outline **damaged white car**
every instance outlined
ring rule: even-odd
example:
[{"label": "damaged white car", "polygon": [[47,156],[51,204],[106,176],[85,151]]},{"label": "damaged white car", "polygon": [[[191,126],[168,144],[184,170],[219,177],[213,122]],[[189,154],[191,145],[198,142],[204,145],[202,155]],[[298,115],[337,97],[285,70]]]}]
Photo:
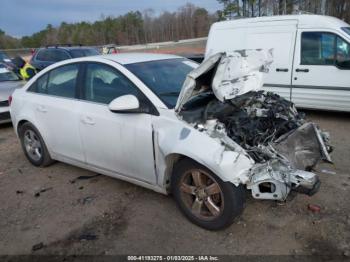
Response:
[{"label": "damaged white car", "polygon": [[25,154],[31,163],[37,166],[46,166],[57,160],[131,182],[165,194],[172,193],[180,208],[191,221],[202,227],[213,230],[223,228],[231,224],[234,218],[242,212],[246,189],[251,190],[253,197],[260,199],[285,200],[291,190],[311,195],[318,191],[320,182],[316,174],[310,172],[319,160],[331,161],[329,154],[331,150],[326,133],[320,131],[315,124],[306,122],[291,103],[274,94],[261,91],[263,76],[272,60],[272,52],[261,50],[244,50],[216,54],[199,66],[193,62],[177,56],[153,54],[123,54],[67,60],[48,67],[29,81],[23,89],[15,91],[11,101],[11,116],[15,130],[19,137]]}]

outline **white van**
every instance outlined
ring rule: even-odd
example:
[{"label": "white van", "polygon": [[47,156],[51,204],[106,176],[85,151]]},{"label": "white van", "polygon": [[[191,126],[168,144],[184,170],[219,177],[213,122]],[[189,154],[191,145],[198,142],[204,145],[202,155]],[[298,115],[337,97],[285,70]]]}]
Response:
[{"label": "white van", "polygon": [[269,72],[265,77],[264,89],[275,92],[292,101],[299,107],[317,109],[345,111],[350,111],[350,25],[334,17],[314,15],[289,15],[283,16],[250,18],[213,23],[209,33],[206,49],[206,58],[215,53],[225,51],[245,49],[274,48],[274,61]]}]

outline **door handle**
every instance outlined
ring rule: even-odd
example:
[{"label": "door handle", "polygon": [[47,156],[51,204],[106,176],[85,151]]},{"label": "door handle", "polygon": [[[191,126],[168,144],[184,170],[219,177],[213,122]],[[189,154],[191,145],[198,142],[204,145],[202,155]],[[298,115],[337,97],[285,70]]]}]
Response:
[{"label": "door handle", "polygon": [[309,72],[309,69],[296,69],[296,72],[302,72],[306,73]]},{"label": "door handle", "polygon": [[91,117],[87,116],[86,116],[82,118],[82,122],[85,124],[92,125],[96,124],[95,123]]},{"label": "door handle", "polygon": [[40,104],[37,108],[37,111],[44,113],[48,112],[47,111],[46,107],[41,105]]},{"label": "door handle", "polygon": [[290,70],[286,68],[276,68],[276,71],[279,72],[287,72]]}]

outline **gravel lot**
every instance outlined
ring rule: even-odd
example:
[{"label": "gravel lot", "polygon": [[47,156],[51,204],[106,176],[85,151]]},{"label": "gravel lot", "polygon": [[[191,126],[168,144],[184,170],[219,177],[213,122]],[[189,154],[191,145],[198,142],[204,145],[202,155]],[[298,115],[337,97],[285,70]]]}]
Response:
[{"label": "gravel lot", "polygon": [[[320,191],[313,197],[298,195],[284,203],[279,203],[268,201],[258,201],[247,195],[246,209],[241,217],[228,229],[216,232],[207,231],[195,226],[182,216],[171,197],[162,195],[137,186],[101,175],[88,179],[76,179],[80,176],[92,176],[97,174],[62,163],[57,163],[45,169],[33,167],[25,158],[11,125],[0,126],[0,254],[154,254],[267,254],[282,255],[315,254],[350,255],[350,177],[349,173],[350,137],[350,114],[319,112],[307,112],[308,117],[330,132],[335,151],[332,155],[335,165],[318,165],[322,185]],[[321,212],[314,213],[307,209],[308,204],[316,204],[321,206]],[[326,174],[325,170],[336,172],[336,174]],[[32,251],[34,244],[38,250]]]}]

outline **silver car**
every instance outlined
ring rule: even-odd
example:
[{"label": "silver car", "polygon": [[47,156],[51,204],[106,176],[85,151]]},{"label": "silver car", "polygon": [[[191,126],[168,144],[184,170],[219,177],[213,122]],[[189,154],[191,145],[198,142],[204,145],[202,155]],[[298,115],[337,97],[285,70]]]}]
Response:
[{"label": "silver car", "polygon": [[9,109],[9,98],[16,88],[20,88],[21,87],[25,84],[18,75],[8,69],[5,65],[1,64],[0,65],[0,124],[11,122],[10,114]]}]

